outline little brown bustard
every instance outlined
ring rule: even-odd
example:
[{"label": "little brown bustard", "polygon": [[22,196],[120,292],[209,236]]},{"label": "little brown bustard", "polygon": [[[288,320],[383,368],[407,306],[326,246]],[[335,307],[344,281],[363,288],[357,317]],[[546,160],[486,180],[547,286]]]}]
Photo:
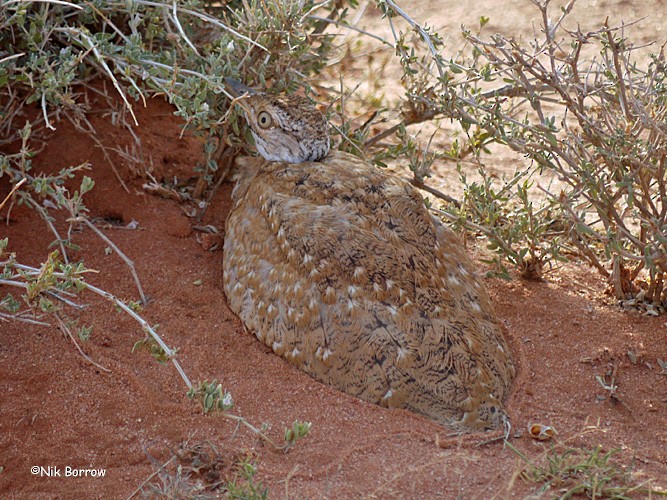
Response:
[{"label": "little brown bustard", "polygon": [[245,326],[276,353],[317,380],[365,400],[392,408],[407,408],[437,422],[461,430],[498,428],[506,419],[502,406],[515,373],[512,357],[488,297],[456,235],[427,211],[421,195],[404,181],[378,169],[357,157],[339,151],[330,153],[326,120],[305,97],[274,96],[252,90],[233,80],[226,81],[243,109],[264,164],[242,170],[233,194],[233,205],[227,221],[224,249],[224,287],[231,309],[240,317]]}]

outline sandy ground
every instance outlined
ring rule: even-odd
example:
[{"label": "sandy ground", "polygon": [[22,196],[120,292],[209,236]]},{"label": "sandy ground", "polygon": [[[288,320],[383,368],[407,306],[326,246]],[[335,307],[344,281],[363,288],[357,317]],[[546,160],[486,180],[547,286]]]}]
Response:
[{"label": "sandy ground", "polygon": [[[484,443],[495,435],[451,436],[445,428],[408,412],[382,409],[323,386],[285,363],[245,331],[227,306],[222,288],[222,254],[192,226],[209,224],[222,230],[230,204],[231,184],[222,184],[200,224],[187,217],[181,204],[147,194],[127,164],[117,157],[119,172],[130,188],[126,193],[93,142],[62,121],[35,162],[37,171],[50,172],[88,160],[96,186],[85,201],[91,215],[122,225],[138,221],[138,229],[106,228],[105,233],[134,261],[150,302],[143,315],[178,352],[179,359],[192,380],[219,379],[235,400],[234,412],[257,426],[267,423],[266,433],[277,442],[295,419],[313,422],[311,434],[286,453],[274,450],[253,433],[218,415],[204,415],[185,395],[185,385],[171,365],[160,365],[144,352],[131,354],[132,345],[144,335],[136,323],[93,295],[85,296],[88,305],[79,322],[95,327],[90,340],[82,345],[87,355],[111,371],[107,373],[86,362],[57,328],[0,321],[0,468],[0,491],[3,497],[127,498],[185,443],[207,443],[218,452],[201,481],[233,476],[235,462],[248,456],[258,465],[257,481],[268,486],[271,497],[486,498],[527,497],[540,486],[515,477],[523,465],[517,454],[499,441]],[[548,274],[544,282],[485,280],[498,314],[508,333],[520,369],[507,406],[513,425],[511,445],[541,465],[550,446],[620,449],[614,460],[640,481],[655,477],[655,484],[667,488],[667,380],[656,360],[667,360],[667,320],[619,310],[604,294],[604,285],[589,267],[573,263]],[[201,157],[201,143],[190,137],[179,139],[179,125],[169,105],[154,99],[139,114],[143,153],[158,180],[192,178],[192,168]],[[526,0],[446,6],[446,12],[438,12],[435,1],[422,3],[410,12],[456,38],[459,25],[476,23],[482,13],[491,17],[490,31],[530,35],[537,10]],[[609,16],[613,22],[651,16],[630,29],[640,42],[665,41],[665,4],[660,0],[640,4],[624,1],[579,3],[573,19],[590,29]],[[73,235],[82,250],[71,254],[100,272],[89,281],[127,300],[137,296],[128,268],[88,229]],[[9,237],[10,247],[23,263],[40,265],[53,238],[33,211],[14,206],[9,214],[3,209],[0,238]],[[131,143],[131,135],[110,125],[107,117],[93,116],[98,138],[106,144],[123,146]],[[526,433],[529,423],[552,425],[559,433],[551,443],[536,442]],[[611,399],[595,378],[616,369],[617,397]],[[106,477],[64,477],[67,467],[106,469]],[[493,159],[493,168],[513,170],[517,159],[508,155]],[[62,477],[31,475],[32,466],[59,468]],[[370,10],[362,22],[379,29],[379,17]],[[9,192],[6,178],[0,179],[0,200]],[[64,214],[56,219],[58,229],[67,228]],[[183,464],[192,465],[191,455],[180,454]]]}]

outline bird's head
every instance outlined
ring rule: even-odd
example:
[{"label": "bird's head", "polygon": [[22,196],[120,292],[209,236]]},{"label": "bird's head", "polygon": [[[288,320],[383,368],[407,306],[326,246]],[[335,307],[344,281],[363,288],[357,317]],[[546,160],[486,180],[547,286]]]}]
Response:
[{"label": "bird's head", "polygon": [[235,98],[235,102],[243,108],[259,153],[268,161],[282,161],[292,163],[299,163],[309,161],[319,161],[329,153],[329,139],[326,120],[307,98],[294,95],[284,95],[276,96],[254,90],[228,77],[225,81],[227,87]]}]

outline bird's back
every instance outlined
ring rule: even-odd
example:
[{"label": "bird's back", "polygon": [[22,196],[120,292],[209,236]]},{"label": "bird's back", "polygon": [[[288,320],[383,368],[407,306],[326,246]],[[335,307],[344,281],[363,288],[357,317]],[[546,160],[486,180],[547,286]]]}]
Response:
[{"label": "bird's back", "polygon": [[350,394],[384,406],[408,408],[445,425],[466,429],[498,427],[503,419],[502,404],[514,375],[513,361],[490,302],[456,236],[428,213],[419,193],[402,180],[393,177],[348,154],[335,152],[321,162],[290,163],[270,162],[241,176],[227,223],[224,262],[224,285],[230,306],[252,332],[277,353],[318,380]]}]

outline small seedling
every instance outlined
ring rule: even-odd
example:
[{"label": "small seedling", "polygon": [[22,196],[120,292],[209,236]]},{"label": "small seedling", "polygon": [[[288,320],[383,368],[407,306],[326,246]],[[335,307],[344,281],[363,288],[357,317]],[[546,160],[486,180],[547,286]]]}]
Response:
[{"label": "small seedling", "polygon": [[[143,339],[136,342],[133,347],[131,352],[134,353],[140,350],[147,350],[159,363],[164,364],[172,359],[177,350],[176,349],[172,350],[172,357],[158,343],[152,336],[148,336]],[[157,329],[157,324],[152,328]]]},{"label": "small seedling", "polygon": [[87,325],[78,326],[79,320],[77,319],[70,320],[64,321],[64,323],[70,331],[76,332],[78,338],[83,341],[88,341],[93,330],[93,326],[85,326]]},{"label": "small seedling", "polygon": [[211,382],[205,381],[199,383],[198,387],[192,387],[187,393],[188,398],[198,400],[202,406],[202,410],[206,414],[212,411],[230,411],[233,407],[233,402],[231,394],[223,390],[221,385],[216,379]]},{"label": "small seedling", "polygon": [[[616,376],[617,368],[618,367],[614,366],[609,368],[607,372],[604,376],[596,375],[596,379],[601,386],[608,392],[608,396],[612,401],[617,402],[618,400],[617,392],[618,386],[616,382]],[[598,396],[598,398],[602,400],[607,399],[603,396]]]},{"label": "small seedling", "polygon": [[312,424],[309,422],[304,422],[295,420],[291,428],[285,428],[285,436],[286,450],[293,446],[298,440],[308,435],[310,431]]},{"label": "small seedling", "polygon": [[628,350],[627,353],[628,357],[629,357],[632,364],[635,365],[637,364],[637,357],[635,353],[631,350]]},{"label": "small seedling", "polygon": [[93,326],[86,326],[84,325],[78,328],[78,337],[83,341],[85,341],[89,340],[91,334],[93,329]]},{"label": "small seedling", "polygon": [[15,299],[12,294],[8,293],[2,301],[0,301],[0,307],[4,308],[10,314],[14,315],[20,310],[21,306],[21,302]]},{"label": "small seedling", "polygon": [[224,485],[227,492],[227,497],[233,499],[263,500],[268,498],[268,488],[259,483],[255,483],[255,476],[257,472],[257,466],[251,461],[251,457],[248,456],[237,464],[239,473],[235,479]]}]

